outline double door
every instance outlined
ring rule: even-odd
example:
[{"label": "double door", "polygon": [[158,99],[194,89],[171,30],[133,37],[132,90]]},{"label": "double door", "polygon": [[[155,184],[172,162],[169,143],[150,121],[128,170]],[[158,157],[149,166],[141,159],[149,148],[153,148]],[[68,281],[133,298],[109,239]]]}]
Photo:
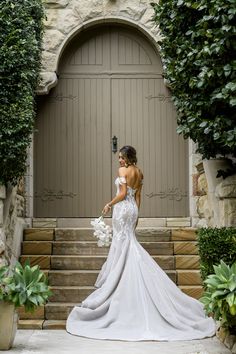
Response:
[{"label": "double door", "polygon": [[[39,98],[34,140],[34,217],[94,217],[100,215],[103,205],[111,200],[115,192],[114,180],[118,169],[118,151],[124,145],[133,145],[137,151],[138,163],[144,174],[144,181],[140,217],[155,217],[188,216],[188,188],[187,143],[176,132],[176,112],[170,98],[170,94],[163,81],[161,61],[151,44],[139,33],[130,29],[113,26],[106,26],[95,31],[89,31],[79,38],[75,38],[62,57],[59,69],[59,83],[47,96]],[[113,141],[117,137],[117,151],[114,151]]]}]

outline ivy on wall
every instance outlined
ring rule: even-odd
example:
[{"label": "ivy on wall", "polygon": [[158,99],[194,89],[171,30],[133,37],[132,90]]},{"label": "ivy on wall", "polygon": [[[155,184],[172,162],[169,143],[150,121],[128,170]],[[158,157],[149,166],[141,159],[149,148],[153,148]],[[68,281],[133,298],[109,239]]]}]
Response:
[{"label": "ivy on wall", "polygon": [[162,39],[159,43],[161,48],[161,56],[163,61],[165,77],[170,86],[178,115],[177,119],[178,123],[177,132],[183,134],[184,138],[190,137],[198,146],[198,152],[202,154],[204,158],[214,157],[218,154],[222,155],[231,154],[236,156],[236,39],[236,11],[235,0],[159,0],[158,4],[152,3],[154,10],[154,20],[160,29]]},{"label": "ivy on wall", "polygon": [[34,97],[39,78],[41,50],[43,27],[42,23],[44,16],[44,10],[41,0],[1,0],[0,13],[0,121],[0,184],[10,183],[16,185],[20,177],[23,176],[26,170],[27,148],[30,142],[30,135],[33,131],[35,114]]}]

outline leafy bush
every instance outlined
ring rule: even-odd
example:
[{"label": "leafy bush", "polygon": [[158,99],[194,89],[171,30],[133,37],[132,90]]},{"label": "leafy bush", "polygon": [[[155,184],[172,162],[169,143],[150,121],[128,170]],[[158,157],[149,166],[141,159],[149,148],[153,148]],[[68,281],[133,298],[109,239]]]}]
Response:
[{"label": "leafy bush", "polygon": [[230,267],[221,261],[219,265],[214,267],[214,274],[209,275],[204,282],[206,286],[206,290],[200,300],[204,305],[204,307],[207,313],[212,313],[215,320],[220,320],[222,326],[228,328],[231,333],[236,334],[236,262]]},{"label": "leafy bush", "polygon": [[231,266],[236,260],[236,228],[231,227],[229,228],[223,227],[221,228],[201,228],[197,230],[198,244],[199,253],[200,259],[200,265],[201,275],[203,280],[210,274],[214,273],[214,267],[212,266],[219,264],[221,259],[222,260]]},{"label": "leafy bush", "polygon": [[0,8],[0,74],[1,78],[0,83],[0,183],[5,184],[9,182],[15,185],[20,177],[24,175],[26,169],[27,147],[30,142],[30,135],[33,131],[34,115],[34,93],[38,83],[40,64],[42,33],[42,21],[44,14],[43,8],[41,0],[2,0]]},{"label": "leafy bush", "polygon": [[45,275],[40,269],[38,265],[31,267],[28,260],[23,267],[18,261],[11,273],[9,267],[5,266],[0,268],[0,300],[7,301],[13,303],[17,307],[24,306],[26,311],[33,312],[37,306],[43,305],[47,301],[48,297],[52,294],[47,284],[47,280]]},{"label": "leafy bush", "polygon": [[222,155],[231,154],[236,156],[236,128],[235,124],[236,116],[236,40],[235,31],[236,13],[235,0],[159,0],[158,4],[152,3],[154,10],[154,20],[160,29],[162,39],[159,43],[161,48],[160,52],[164,66],[164,75],[171,88],[173,100],[177,109],[178,117],[178,133],[182,133],[185,139],[189,137],[198,144],[198,152],[202,154],[204,158],[214,157],[218,154]]}]

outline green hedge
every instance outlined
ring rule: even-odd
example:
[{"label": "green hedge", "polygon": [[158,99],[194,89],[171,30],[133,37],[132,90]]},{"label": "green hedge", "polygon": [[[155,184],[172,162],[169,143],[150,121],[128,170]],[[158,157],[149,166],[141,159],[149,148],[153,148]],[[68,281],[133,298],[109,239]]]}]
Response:
[{"label": "green hedge", "polygon": [[232,227],[223,227],[221,228],[201,228],[197,230],[198,246],[199,250],[201,275],[204,281],[208,275],[214,273],[213,265],[218,265],[220,262],[222,260],[230,266],[236,261],[236,228]]},{"label": "green hedge", "polygon": [[232,154],[236,157],[236,129],[235,125],[236,115],[236,38],[235,34],[236,12],[235,0],[160,0],[152,4],[154,11],[154,20],[160,30],[161,38],[159,44],[161,49],[160,53],[163,63],[165,77],[171,88],[172,95],[178,114],[178,133],[182,133],[185,139],[189,137],[198,144],[198,152],[202,154],[204,158],[214,157],[218,154],[223,155]]},{"label": "green hedge", "polygon": [[9,182],[15,185],[26,170],[27,148],[30,142],[30,135],[33,131],[34,125],[34,97],[39,78],[42,36],[43,28],[42,22],[44,17],[44,10],[41,0],[1,0],[0,15],[0,79],[0,184],[6,184]]}]

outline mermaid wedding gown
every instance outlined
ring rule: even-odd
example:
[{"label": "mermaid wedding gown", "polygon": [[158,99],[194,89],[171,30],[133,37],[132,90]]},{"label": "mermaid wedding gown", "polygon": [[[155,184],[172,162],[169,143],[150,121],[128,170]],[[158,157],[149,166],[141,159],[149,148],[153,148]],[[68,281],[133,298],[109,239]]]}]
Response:
[{"label": "mermaid wedding gown", "polygon": [[[135,199],[135,190],[127,185],[127,195],[125,199],[114,206],[112,219],[113,237],[108,256],[106,261],[103,265],[95,284],[96,290],[87,297],[80,306],[75,306],[68,317],[66,327],[67,331],[72,334],[91,338],[134,341],[150,340],[165,341],[198,339],[213,336],[215,332],[215,323],[213,319],[205,316],[203,306],[199,301],[184,294],[172,281],[138,242],[135,235],[135,227],[138,215],[138,209]],[[115,184],[119,193],[119,185],[126,182],[125,177],[117,177]]]}]

